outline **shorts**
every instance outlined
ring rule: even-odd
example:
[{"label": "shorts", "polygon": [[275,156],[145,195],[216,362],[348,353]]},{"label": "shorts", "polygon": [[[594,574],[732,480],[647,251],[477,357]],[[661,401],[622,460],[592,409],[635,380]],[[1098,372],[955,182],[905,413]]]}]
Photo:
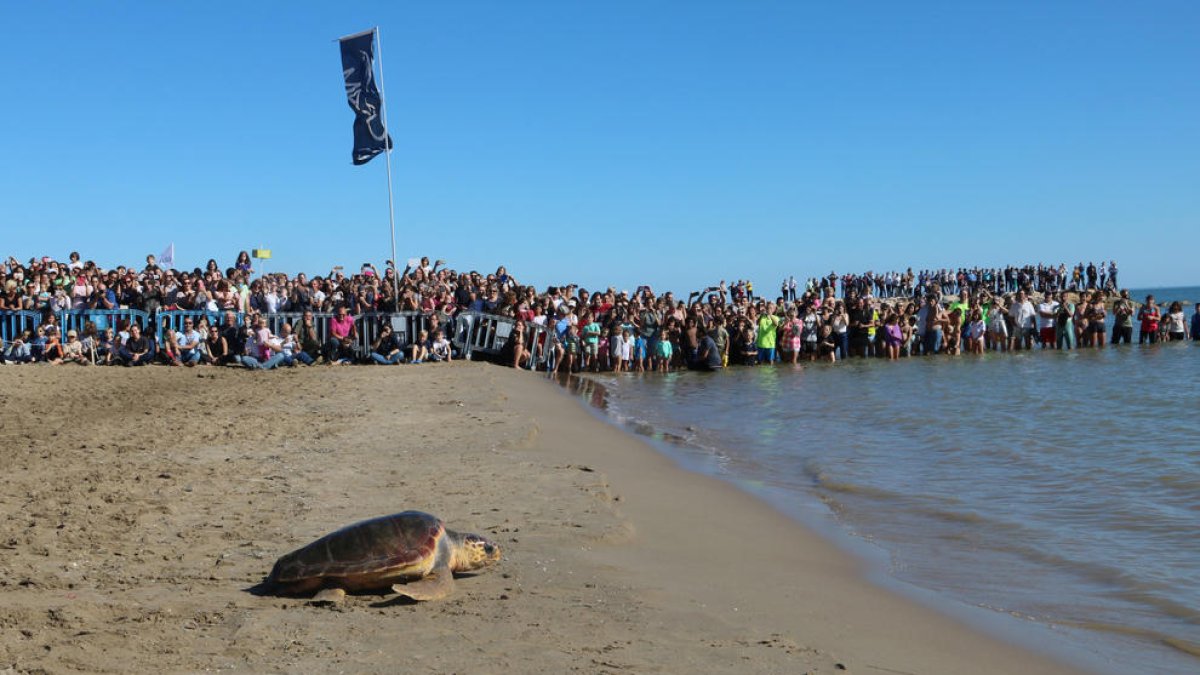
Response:
[{"label": "shorts", "polygon": [[1051,344],[1055,342],[1055,330],[1053,327],[1049,328],[1044,327],[1040,329],[1040,340],[1044,343]]},{"label": "shorts", "polygon": [[588,356],[594,357],[598,355],[599,351],[597,343],[585,343],[583,347],[583,353]]},{"label": "shorts", "polygon": [[767,348],[759,347],[757,350],[757,361],[760,363],[773,363],[775,360],[775,348]]}]

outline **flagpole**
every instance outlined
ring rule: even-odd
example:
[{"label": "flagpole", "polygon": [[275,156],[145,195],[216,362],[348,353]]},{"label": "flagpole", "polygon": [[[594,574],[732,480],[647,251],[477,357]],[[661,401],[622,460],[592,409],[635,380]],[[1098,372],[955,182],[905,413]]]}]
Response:
[{"label": "flagpole", "polygon": [[390,157],[392,149],[392,145],[387,118],[386,97],[383,76],[383,65],[382,48],[379,27],[374,27],[380,73],[380,92],[382,112],[386,143],[385,148],[388,185],[389,220],[391,232],[392,261],[395,311],[400,311],[399,282],[399,270],[397,256],[394,214],[394,203]]}]

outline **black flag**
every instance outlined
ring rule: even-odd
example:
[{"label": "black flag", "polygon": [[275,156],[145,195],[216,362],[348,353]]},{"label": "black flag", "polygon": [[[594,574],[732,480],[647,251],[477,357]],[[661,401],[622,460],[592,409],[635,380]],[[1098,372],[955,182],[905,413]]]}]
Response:
[{"label": "black flag", "polygon": [[339,39],[347,100],[356,117],[353,125],[354,145],[352,153],[353,164],[358,165],[364,164],[380,153],[392,149],[392,142],[383,122],[380,95],[374,81],[373,63],[374,55],[374,30]]}]

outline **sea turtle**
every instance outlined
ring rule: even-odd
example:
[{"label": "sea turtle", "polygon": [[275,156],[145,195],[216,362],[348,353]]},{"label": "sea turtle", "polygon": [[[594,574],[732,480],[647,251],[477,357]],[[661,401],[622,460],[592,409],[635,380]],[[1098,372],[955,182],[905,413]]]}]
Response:
[{"label": "sea turtle", "polygon": [[391,588],[395,592],[418,601],[443,598],[453,590],[453,573],[475,570],[494,564],[501,556],[499,546],[477,534],[462,534],[446,529],[440,518],[418,511],[406,511],[364,521],[342,528],[280,558],[261,588],[262,592],[284,595],[304,595],[315,592],[314,601],[336,602],[344,598],[345,592]]}]

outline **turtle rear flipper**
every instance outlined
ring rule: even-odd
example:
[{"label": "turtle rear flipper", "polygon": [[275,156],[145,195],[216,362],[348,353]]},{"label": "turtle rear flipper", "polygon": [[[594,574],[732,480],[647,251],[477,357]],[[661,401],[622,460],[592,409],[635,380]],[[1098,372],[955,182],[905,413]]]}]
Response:
[{"label": "turtle rear flipper", "polygon": [[453,590],[454,584],[453,575],[448,566],[435,570],[420,580],[410,583],[393,585],[392,590],[399,594],[410,598],[416,601],[424,601],[441,599],[449,595]]}]

